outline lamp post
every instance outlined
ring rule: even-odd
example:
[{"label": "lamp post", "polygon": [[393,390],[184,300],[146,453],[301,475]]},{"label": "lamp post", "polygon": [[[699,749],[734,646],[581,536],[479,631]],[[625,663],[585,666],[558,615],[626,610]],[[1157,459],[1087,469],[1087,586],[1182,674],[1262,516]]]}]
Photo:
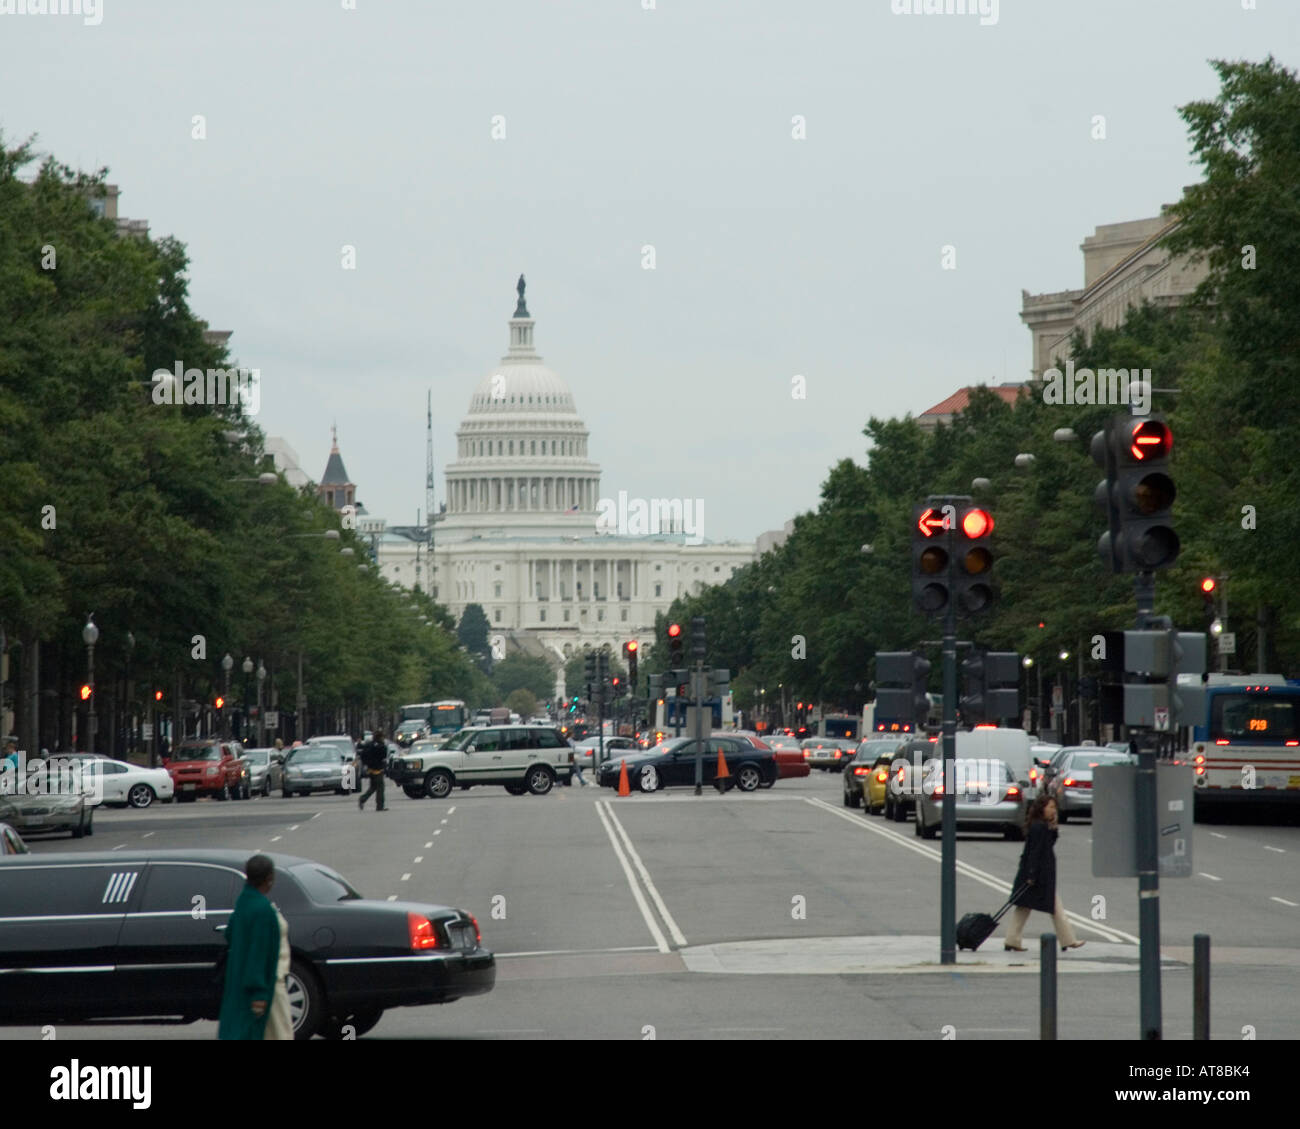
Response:
[{"label": "lamp post", "polygon": [[131,676],[131,668],[135,639],[133,633],[128,631],[126,638],[126,755],[123,759],[127,759],[133,750],[135,742],[135,733],[133,701],[133,688]]},{"label": "lamp post", "polygon": [[[224,690],[223,701],[228,701],[230,690],[230,682],[234,661],[230,654],[226,653],[221,662],[221,666],[224,673]],[[222,715],[222,734],[225,738],[230,736],[229,711],[223,704]]]},{"label": "lamp post", "polygon": [[248,737],[250,712],[250,681],[254,666],[250,657],[246,656],[241,666],[244,677],[244,702],[243,717],[241,727],[241,740],[246,741]]},{"label": "lamp post", "polygon": [[265,743],[264,734],[263,686],[267,673],[259,657],[256,673],[257,687],[257,704],[258,708],[257,739],[258,747],[264,747]]},{"label": "lamp post", "polygon": [[93,623],[93,612],[89,614],[82,632],[83,640],[87,648],[88,674],[87,682],[91,690],[88,700],[88,709],[87,730],[88,742],[87,751],[95,752],[96,726],[97,722],[95,707],[94,682],[94,647],[98,640],[100,633],[98,627]]}]

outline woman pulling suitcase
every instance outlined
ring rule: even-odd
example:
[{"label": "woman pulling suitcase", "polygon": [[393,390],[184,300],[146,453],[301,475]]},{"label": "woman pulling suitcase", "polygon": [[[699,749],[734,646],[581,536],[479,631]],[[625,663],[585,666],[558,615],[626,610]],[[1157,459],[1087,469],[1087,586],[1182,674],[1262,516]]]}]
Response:
[{"label": "woman pulling suitcase", "polygon": [[1027,838],[1013,887],[1017,893],[1011,898],[1015,908],[1011,915],[1011,922],[1004,944],[1006,950],[1020,952],[1026,951],[1021,942],[1024,928],[1032,910],[1038,910],[1052,915],[1057,937],[1063,950],[1080,948],[1085,942],[1077,939],[1056,890],[1056,865],[1054,845],[1058,836],[1056,802],[1051,796],[1044,794],[1038,797],[1031,806],[1027,819]]}]

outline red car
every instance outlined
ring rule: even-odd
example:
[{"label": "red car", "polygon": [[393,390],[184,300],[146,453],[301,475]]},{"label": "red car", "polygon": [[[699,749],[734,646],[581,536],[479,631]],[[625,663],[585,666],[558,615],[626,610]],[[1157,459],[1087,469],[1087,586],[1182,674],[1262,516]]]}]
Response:
[{"label": "red car", "polygon": [[176,746],[165,766],[172,778],[177,802],[190,802],[202,795],[212,796],[219,800],[238,798],[243,794],[244,768],[233,744],[215,738],[184,741]]},{"label": "red car", "polygon": [[[789,742],[778,737],[766,739],[748,731],[730,731],[724,734],[714,734],[736,737],[746,741],[756,748],[773,751],[778,769],[778,779],[805,777],[809,776],[811,771],[796,741],[792,747]],[[770,783],[763,787],[772,787]]]}]

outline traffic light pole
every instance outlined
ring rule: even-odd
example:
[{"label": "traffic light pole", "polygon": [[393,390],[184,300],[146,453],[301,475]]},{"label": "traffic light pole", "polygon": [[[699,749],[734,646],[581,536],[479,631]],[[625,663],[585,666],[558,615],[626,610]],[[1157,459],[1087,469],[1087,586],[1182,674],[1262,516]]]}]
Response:
[{"label": "traffic light pole", "polygon": [[703,659],[697,658],[693,678],[693,691],[692,696],[695,707],[695,717],[694,734],[696,750],[695,765],[695,795],[702,796],[702,786],[704,743],[704,684]]},{"label": "traffic light pole", "polygon": [[[1135,790],[1137,865],[1139,881],[1139,917],[1140,1027],[1142,1040],[1155,1041],[1162,1039],[1162,1010],[1160,972],[1160,936],[1156,764],[1155,740],[1151,734],[1143,732],[1140,740],[1135,736],[1130,747],[1138,753]],[[1154,573],[1140,571],[1135,578],[1135,592],[1137,607],[1136,628],[1141,631],[1152,625],[1154,598]],[[1176,685],[1177,675],[1171,672],[1170,681]]]},{"label": "traffic light pole", "polygon": [[945,613],[942,653],[943,669],[943,707],[942,726],[944,791],[942,808],[941,883],[941,965],[956,964],[955,845],[956,788],[955,775],[955,748],[957,693],[956,601],[950,600]]}]

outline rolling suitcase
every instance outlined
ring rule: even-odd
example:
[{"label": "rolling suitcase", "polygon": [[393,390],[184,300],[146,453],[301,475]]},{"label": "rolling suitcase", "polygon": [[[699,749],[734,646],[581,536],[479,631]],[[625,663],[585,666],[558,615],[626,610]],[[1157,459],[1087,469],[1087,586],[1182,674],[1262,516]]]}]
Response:
[{"label": "rolling suitcase", "polygon": [[1018,891],[993,915],[982,913],[970,913],[962,917],[956,926],[956,941],[959,949],[977,950],[995,930],[998,923],[1012,905],[1016,897],[1020,896],[1028,887],[1024,886]]}]

